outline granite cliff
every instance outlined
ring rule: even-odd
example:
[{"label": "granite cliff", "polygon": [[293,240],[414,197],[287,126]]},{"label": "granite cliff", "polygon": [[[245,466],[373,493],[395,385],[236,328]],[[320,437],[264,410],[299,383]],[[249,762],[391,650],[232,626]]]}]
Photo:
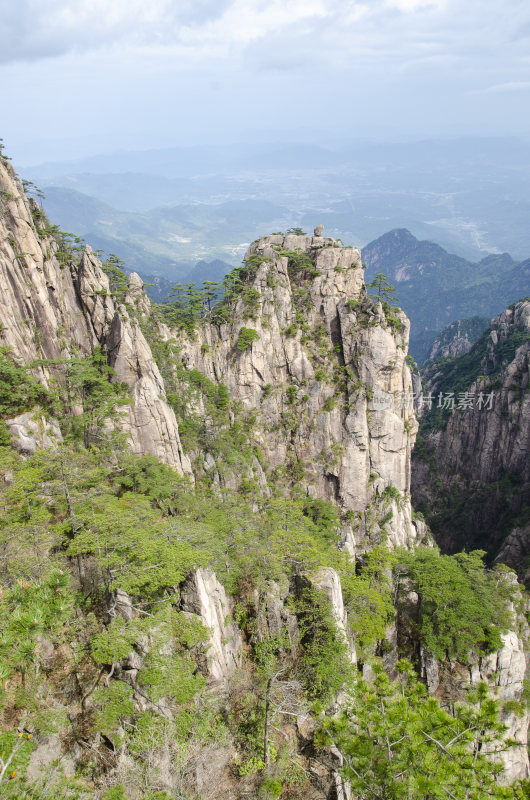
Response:
[{"label": "granite cliff", "polygon": [[527,549],[524,532],[529,498],[530,397],[529,393],[530,301],[521,300],[493,319],[488,328],[467,354],[434,362],[423,371],[423,393],[433,397],[431,410],[423,410],[421,439],[413,457],[413,493],[417,509],[424,511],[440,546],[451,553],[466,547],[486,549],[491,559],[498,558],[516,570],[521,578],[525,577]]},{"label": "granite cliff", "polygon": [[[269,476],[300,485],[308,495],[336,503],[345,522],[344,535],[350,550],[378,533],[377,513],[370,521],[368,511],[377,504],[392,507],[393,517],[387,528],[393,545],[408,545],[418,537],[410,509],[410,459],[417,426],[409,398],[412,391],[411,375],[406,360],[408,321],[400,311],[386,312],[366,295],[359,252],[322,236],[272,235],[255,242],[247,252],[240,290],[232,302],[228,319],[224,320],[220,310],[199,322],[192,335],[159,322],[147,313],[140,317],[152,340],[164,340],[173,351],[171,360],[184,366],[169,379],[180,392],[195,369],[216,385],[223,384],[246,418],[252,417],[252,439],[268,469]],[[236,486],[242,477],[216,465],[215,449],[197,449],[191,454],[197,469],[205,468],[215,481]],[[183,413],[208,417],[201,386]],[[259,463],[252,459],[247,477],[254,475],[262,490],[267,492],[267,479]],[[166,376],[173,371],[166,355],[162,370]]]},{"label": "granite cliff", "polygon": [[[130,317],[124,304],[118,305],[110,295],[108,279],[88,246],[79,258],[72,262],[55,230],[48,224],[35,200],[27,198],[9,162],[5,161],[0,166],[0,191],[3,203],[0,218],[0,316],[2,323],[0,342],[10,348],[16,360],[28,365],[40,360],[47,363],[36,368],[44,384],[48,384],[54,372],[54,361],[92,352],[97,344],[108,353],[109,364],[116,370],[116,380],[126,383],[132,400],[120,424],[134,452],[154,455],[183,473],[190,474],[190,464],[182,450],[175,414],[167,403],[162,379],[137,321]],[[13,420],[14,430],[21,421]]]}]

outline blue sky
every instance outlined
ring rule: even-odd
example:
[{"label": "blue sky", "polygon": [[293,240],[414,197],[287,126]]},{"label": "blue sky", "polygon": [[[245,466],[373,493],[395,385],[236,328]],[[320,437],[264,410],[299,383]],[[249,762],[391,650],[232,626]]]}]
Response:
[{"label": "blue sky", "polygon": [[353,138],[393,139],[464,135],[530,134],[530,5],[527,0],[360,0],[149,0],[3,0],[0,18],[0,83],[2,90],[0,133],[15,163],[25,164],[123,149],[152,148],[184,144],[303,138],[331,144]]}]

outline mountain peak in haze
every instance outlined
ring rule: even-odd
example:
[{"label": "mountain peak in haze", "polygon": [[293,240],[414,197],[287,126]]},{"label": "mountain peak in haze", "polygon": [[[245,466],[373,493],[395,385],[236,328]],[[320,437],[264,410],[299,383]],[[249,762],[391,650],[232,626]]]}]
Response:
[{"label": "mountain peak in haze", "polygon": [[489,254],[478,262],[473,262],[447,251],[436,243],[426,240],[418,240],[407,228],[399,228],[390,231],[367,245],[362,251],[367,280],[372,280],[377,273],[384,272],[395,285],[398,302],[411,320],[410,351],[420,364],[427,357],[437,333],[456,320],[478,316],[491,318],[502,311],[506,306],[529,293],[530,287],[527,262],[516,263],[508,253]]}]

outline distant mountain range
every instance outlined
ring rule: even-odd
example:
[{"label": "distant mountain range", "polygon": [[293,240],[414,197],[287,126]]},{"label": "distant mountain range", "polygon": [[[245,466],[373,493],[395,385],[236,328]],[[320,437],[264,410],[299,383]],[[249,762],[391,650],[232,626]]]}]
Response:
[{"label": "distant mountain range", "polygon": [[44,208],[49,218],[63,229],[82,237],[94,248],[114,253],[124,260],[128,268],[147,274],[159,274],[176,281],[185,276],[199,260],[209,261],[219,259],[228,262],[229,268],[239,263],[250,242],[263,233],[289,227],[292,223],[285,208],[263,199],[231,200],[216,204],[192,203],[155,208],[144,212],[120,211],[95,198],[73,189],[52,186],[45,189]]},{"label": "distant mountain range", "polygon": [[[530,182],[530,140],[476,137],[437,141],[393,142],[353,141],[331,147],[320,147],[301,142],[241,142],[231,145],[182,147],[104,154],[74,161],[23,167],[23,176],[36,182],[48,196],[47,205],[54,204],[60,214],[68,215],[68,205],[78,202],[72,195],[52,196],[52,189],[72,190],[113,207],[115,214],[126,212],[139,216],[104,230],[92,227],[83,230],[120,238],[140,227],[134,243],[177,262],[219,258],[236,263],[242,250],[232,253],[229,248],[248,242],[265,231],[300,226],[309,231],[322,222],[327,234],[359,247],[394,228],[406,228],[420,239],[434,240],[449,251],[477,261],[489,252],[509,251],[517,260],[530,254],[530,205],[528,189]],[[188,211],[179,231],[172,217],[160,230],[151,224],[152,234],[145,237],[143,213],[152,224],[153,209],[175,206]],[[235,217],[225,203],[241,202],[258,226],[247,225],[248,220]],[[168,231],[190,241],[164,239]],[[261,200],[275,208],[256,206]],[[56,220],[68,227],[59,215]]]},{"label": "distant mountain range", "polygon": [[[159,207],[144,211],[121,211],[95,197],[65,186],[47,186],[44,207],[52,222],[85,239],[95,249],[114,253],[122,259],[129,271],[137,271],[153,285],[147,290],[154,300],[161,301],[176,282],[189,282],[201,284],[203,280],[220,280],[235,265],[240,263],[249,242],[266,232],[282,230],[301,222],[301,218],[284,206],[259,196],[242,199],[226,199],[221,202],[190,202]],[[425,360],[437,334],[455,320],[477,316],[491,318],[511,303],[530,293],[530,259],[517,262],[507,253],[488,255],[476,262],[451,253],[432,241],[418,239],[406,228],[396,228],[374,240],[363,248],[363,260],[367,266],[366,279],[371,281],[378,272],[384,272],[395,285],[399,303],[411,319],[410,351],[420,364]],[[355,214],[350,200],[337,202],[326,212],[307,212],[302,218],[306,231],[317,222],[335,220],[331,231],[351,229]],[[138,176],[117,174],[122,189],[131,181],[139,180]],[[182,189],[190,185],[190,180],[183,180]],[[171,178],[170,183],[174,187],[179,180]]]},{"label": "distant mountain range", "polygon": [[363,248],[363,261],[366,265],[366,280],[371,281],[378,272],[385,273],[395,287],[399,305],[404,309],[411,321],[410,351],[420,364],[426,359],[437,333],[455,320],[477,316],[490,318],[501,312],[505,307],[530,293],[530,259],[516,263],[508,253],[487,256],[478,262],[473,262],[448,252],[432,241],[419,241],[406,229],[396,229],[385,234]]}]

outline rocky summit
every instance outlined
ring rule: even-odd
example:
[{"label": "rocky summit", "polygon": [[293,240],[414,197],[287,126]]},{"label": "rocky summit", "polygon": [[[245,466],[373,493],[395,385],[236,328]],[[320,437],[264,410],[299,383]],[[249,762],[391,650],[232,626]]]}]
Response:
[{"label": "rocky summit", "polygon": [[[151,303],[137,274],[126,275],[112,258],[103,261],[49,222],[38,204],[29,198],[4,156],[0,164],[0,564],[2,587],[0,598],[0,793],[6,797],[123,800],[283,798],[288,799],[525,797],[529,774],[525,689],[528,637],[526,593],[513,571],[482,561],[479,510],[452,528],[442,519],[443,498],[461,496],[469,509],[478,486],[499,484],[507,473],[527,482],[528,300],[507,309],[463,356],[431,363],[422,377],[424,390],[494,395],[491,415],[470,407],[454,413],[423,413],[420,449],[414,449],[418,428],[413,397],[419,386],[407,358],[409,320],[392,302],[384,280],[366,287],[360,251],[325,235],[320,224],[311,236],[297,230],[260,237],[222,284],[176,286],[167,302]],[[514,524],[501,544],[491,536],[496,558],[526,575],[518,560],[527,550],[521,498],[514,490],[508,517],[493,491],[483,508]],[[414,462],[414,493],[423,515],[411,507],[411,469]]]}]

